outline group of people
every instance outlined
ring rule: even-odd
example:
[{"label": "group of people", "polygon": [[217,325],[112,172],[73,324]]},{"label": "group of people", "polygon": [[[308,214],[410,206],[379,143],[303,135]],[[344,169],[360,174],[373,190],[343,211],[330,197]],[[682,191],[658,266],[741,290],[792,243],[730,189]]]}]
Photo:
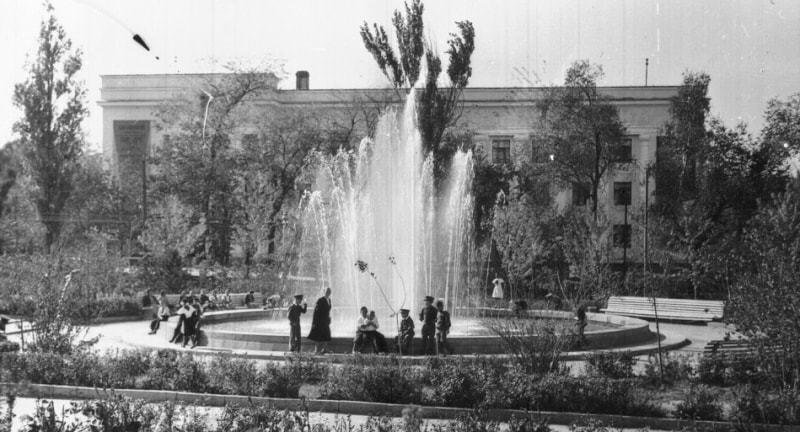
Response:
[{"label": "group of people", "polygon": [[[434,305],[434,297],[426,296],[424,300],[425,305],[418,316],[422,324],[423,353],[427,355],[452,353],[453,350],[447,340],[451,325],[450,314],[444,310],[444,303],[440,300]],[[366,344],[370,345],[375,353],[387,352],[388,348],[385,336],[379,330],[380,326],[375,312],[364,306],[360,308],[360,315],[356,322],[355,335],[352,352],[356,353],[361,351]],[[315,354],[324,354],[328,352],[326,348],[331,339],[331,309],[331,288],[326,288],[324,295],[317,300],[313,313],[311,330],[307,338],[315,342]],[[301,331],[300,318],[302,314],[307,312],[308,306],[303,294],[296,294],[294,298],[294,303],[288,307],[288,317],[290,325],[290,352],[301,352]],[[409,315],[410,309],[400,309],[401,318],[399,331],[395,343],[398,353],[409,354],[415,333],[414,321]]]},{"label": "group of people", "polygon": [[152,319],[149,326],[150,330],[148,334],[153,335],[157,333],[162,322],[168,321],[171,316],[178,315],[178,321],[170,343],[181,343],[184,348],[191,341],[191,349],[197,345],[201,319],[203,314],[207,310],[229,309],[231,302],[229,289],[220,297],[215,290],[209,297],[204,290],[200,290],[199,295],[195,296],[192,290],[185,290],[181,293],[176,306],[170,305],[166,293],[162,291],[157,299],[149,289],[143,299],[143,307],[152,307]]}]

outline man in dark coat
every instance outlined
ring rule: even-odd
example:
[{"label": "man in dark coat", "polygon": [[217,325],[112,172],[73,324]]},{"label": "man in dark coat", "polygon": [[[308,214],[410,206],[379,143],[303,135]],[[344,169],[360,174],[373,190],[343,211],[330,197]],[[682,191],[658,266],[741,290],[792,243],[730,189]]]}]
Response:
[{"label": "man in dark coat", "polygon": [[304,299],[302,294],[294,295],[294,304],[290,305],[288,309],[288,317],[290,324],[290,352],[301,352],[301,336],[300,315],[307,312],[307,303]]},{"label": "man in dark coat", "polygon": [[315,342],[315,354],[326,354],[327,343],[331,340],[331,332],[330,328],[331,320],[330,314],[332,305],[330,300],[331,288],[327,287],[323,296],[317,300],[313,313],[311,330],[307,338]]},{"label": "man in dark coat", "polygon": [[431,296],[425,296],[425,305],[419,315],[420,319],[423,323],[422,330],[423,351],[425,355],[435,355],[435,325],[438,312],[436,308],[433,305],[434,298]]}]

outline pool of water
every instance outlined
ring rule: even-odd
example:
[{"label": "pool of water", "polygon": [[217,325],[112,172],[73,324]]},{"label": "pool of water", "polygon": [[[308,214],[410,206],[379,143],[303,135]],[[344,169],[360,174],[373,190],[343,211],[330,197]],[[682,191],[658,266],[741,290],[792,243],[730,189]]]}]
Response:
[{"label": "pool of water", "polygon": [[[264,319],[203,324],[203,329],[210,331],[225,331],[277,335],[289,334],[289,325],[286,318],[266,318]],[[490,329],[503,322],[503,320],[475,318],[453,318],[450,336],[494,336],[497,334]],[[516,325],[531,325],[543,329],[560,329],[566,326],[574,325],[575,321],[540,318],[526,318],[515,321]],[[333,337],[345,337],[354,336],[356,329],[356,319],[351,322],[341,321],[335,321],[331,329]],[[398,326],[393,319],[380,320],[380,331],[385,334],[396,334]],[[590,332],[599,330],[619,328],[619,326],[602,322],[589,321],[585,331]],[[311,328],[311,318],[307,316],[301,319],[302,334],[306,335]],[[415,331],[419,337],[421,329],[421,322],[415,321]]]}]

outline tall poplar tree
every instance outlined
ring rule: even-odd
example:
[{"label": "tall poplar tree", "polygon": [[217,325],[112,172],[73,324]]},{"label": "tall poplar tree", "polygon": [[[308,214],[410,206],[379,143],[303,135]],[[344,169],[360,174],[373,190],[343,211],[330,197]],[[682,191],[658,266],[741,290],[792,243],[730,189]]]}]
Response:
[{"label": "tall poplar tree", "polygon": [[85,89],[75,78],[82,65],[81,52],[73,49],[71,41],[55,17],[52,6],[49,2],[46,6],[48,15],[41,23],[38,50],[29,67],[29,77],[23,82],[15,85],[13,99],[14,105],[22,110],[24,116],[14,124],[14,131],[19,134],[25,160],[25,166],[35,185],[34,200],[39,216],[45,227],[45,247],[49,250],[58,237],[64,224],[63,209],[73,189],[73,176],[83,145],[83,135],[81,124],[88,112],[85,106]]},{"label": "tall poplar tree", "polygon": [[438,82],[443,66],[439,55],[425,38],[423,18],[424,6],[420,0],[412,0],[411,4],[405,3],[405,15],[396,9],[392,21],[396,36],[396,52],[384,27],[373,23],[372,30],[365,21],[359,30],[365,47],[372,54],[379,67],[395,89],[410,88],[416,84],[422,74],[423,56],[426,68],[424,85],[417,100],[418,123],[425,153],[433,152],[435,176],[440,179],[456,147],[443,142],[447,130],[455,126],[463,111],[460,102],[461,95],[471,76],[471,56],[474,50],[474,27],[470,21],[457,21],[458,33],[450,33],[447,52],[449,61],[446,72],[450,82],[448,86],[440,88]]}]

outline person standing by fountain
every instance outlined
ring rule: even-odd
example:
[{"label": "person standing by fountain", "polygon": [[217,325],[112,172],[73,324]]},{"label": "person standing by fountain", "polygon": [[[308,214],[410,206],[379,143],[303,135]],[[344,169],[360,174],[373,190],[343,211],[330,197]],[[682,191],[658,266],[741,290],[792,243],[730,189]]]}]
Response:
[{"label": "person standing by fountain", "polygon": [[436,340],[436,347],[437,355],[444,355],[447,350],[451,355],[454,351],[447,341],[447,335],[451,326],[450,313],[444,310],[444,304],[442,300],[436,301],[437,315],[435,326],[436,330],[435,334]]},{"label": "person standing by fountain", "polygon": [[435,354],[435,340],[436,320],[438,313],[437,309],[432,305],[434,300],[433,296],[426,296],[424,300],[425,305],[419,315],[420,319],[423,323],[422,330],[423,351],[424,355],[431,355]]},{"label": "person standing by fountain", "polygon": [[288,309],[288,317],[290,324],[290,352],[301,352],[301,338],[300,313],[306,313],[307,309],[307,304],[302,294],[294,295],[294,303]]},{"label": "person standing by fountain", "polygon": [[326,348],[331,339],[331,332],[330,328],[331,320],[330,313],[332,306],[330,298],[331,292],[331,288],[326,286],[324,295],[317,300],[313,313],[311,330],[307,338],[315,342],[315,354],[324,354],[328,352]]},{"label": "person standing by fountain", "polygon": [[406,355],[411,353],[410,348],[415,334],[414,329],[414,324],[413,320],[409,315],[409,309],[400,309],[401,316],[402,318],[400,322],[400,330],[397,339],[397,348],[401,355],[406,354]]},{"label": "person standing by fountain", "polygon": [[492,292],[492,297],[495,301],[496,305],[494,306],[500,305],[502,306],[504,302],[503,300],[504,298],[504,280],[500,278],[496,278],[491,282],[495,285]]}]

